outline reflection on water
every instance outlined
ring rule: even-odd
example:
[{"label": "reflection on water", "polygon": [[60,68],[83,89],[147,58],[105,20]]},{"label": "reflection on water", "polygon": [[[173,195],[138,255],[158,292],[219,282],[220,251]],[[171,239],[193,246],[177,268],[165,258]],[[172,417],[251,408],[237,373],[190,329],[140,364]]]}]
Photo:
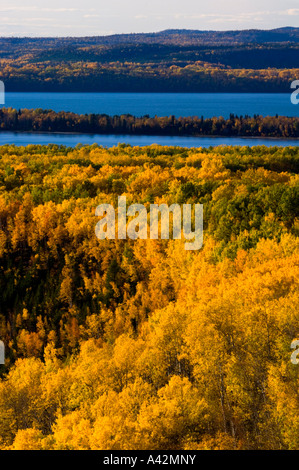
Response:
[{"label": "reflection on water", "polygon": [[299,139],[284,139],[228,137],[214,137],[202,136],[198,137],[166,136],[144,136],[122,135],[92,135],[88,134],[30,133],[0,132],[0,145],[10,144],[14,144],[18,146],[24,146],[32,144],[41,145],[53,144],[74,147],[79,144],[86,145],[91,145],[95,143],[101,146],[108,147],[116,146],[120,143],[125,143],[134,146],[146,146],[154,144],[169,146],[177,146],[189,148],[196,147],[206,147],[223,145],[254,146],[262,145],[269,146],[299,146]]}]

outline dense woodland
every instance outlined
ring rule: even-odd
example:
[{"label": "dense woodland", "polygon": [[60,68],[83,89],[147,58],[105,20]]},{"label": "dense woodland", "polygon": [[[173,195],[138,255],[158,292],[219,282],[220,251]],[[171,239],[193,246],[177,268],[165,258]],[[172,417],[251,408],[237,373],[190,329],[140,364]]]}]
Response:
[{"label": "dense woodland", "polygon": [[220,32],[173,30],[150,34],[117,35],[100,37],[70,38],[0,38],[0,80],[4,80],[7,91],[27,91],[124,92],[289,92],[291,82],[299,77],[299,28],[283,28],[278,30],[266,31],[253,30]]},{"label": "dense woodland", "polygon": [[[71,148],[56,145],[17,147],[13,145],[0,146],[0,337],[6,345],[6,363],[0,367],[0,450],[20,450],[101,449],[106,450],[175,449],[299,449],[299,366],[291,363],[291,342],[299,337],[299,147],[228,147],[189,149],[157,146],[141,147],[122,145],[109,149],[96,145]],[[0,38],[0,79],[5,81],[6,91],[194,91],[290,92],[290,82],[298,78],[299,30],[293,27],[269,31],[165,31],[160,33],[88,38]],[[103,114],[79,115],[48,110],[20,110],[0,109],[0,129],[12,131],[176,135],[224,135],[276,137],[299,137],[299,118],[232,115],[228,118],[107,116]],[[94,232],[98,220],[94,210],[102,202],[116,206],[119,195],[125,195],[128,204],[201,203],[204,207],[204,245],[200,251],[184,251],[184,240],[98,240]]]},{"label": "dense woodland", "polygon": [[[0,148],[0,336],[6,344],[6,365],[0,367],[0,448],[6,449],[299,449],[299,366],[291,363],[291,342],[299,336],[299,250],[299,147],[222,147],[211,149],[189,149],[153,146],[144,148],[121,145],[108,150],[95,144],[89,147],[30,146],[26,147],[4,146]],[[118,195],[126,195],[128,203],[202,203],[204,207],[204,246],[199,252],[184,251],[183,240],[97,240],[95,209],[103,201],[117,206]]]},{"label": "dense woodland", "polygon": [[54,132],[70,132],[98,134],[116,134],[194,136],[208,135],[221,136],[242,136],[284,138],[299,138],[299,118],[295,117],[275,116],[237,116],[232,113],[228,119],[221,117],[208,118],[167,116],[163,117],[152,117],[148,115],[140,117],[129,115],[111,116],[104,114],[79,115],[71,112],[56,112],[49,110],[36,109],[30,110],[26,109],[18,110],[11,108],[1,108],[0,113],[0,131]]}]

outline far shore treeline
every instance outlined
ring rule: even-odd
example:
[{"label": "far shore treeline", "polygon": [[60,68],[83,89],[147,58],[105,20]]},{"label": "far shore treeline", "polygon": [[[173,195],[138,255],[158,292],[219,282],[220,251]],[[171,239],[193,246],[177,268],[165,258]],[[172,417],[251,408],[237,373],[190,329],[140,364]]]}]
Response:
[{"label": "far shore treeline", "polygon": [[148,135],[195,136],[205,135],[224,136],[239,136],[293,138],[299,137],[299,117],[271,116],[265,116],[255,115],[251,117],[247,115],[239,116],[233,114],[227,119],[220,117],[207,118],[199,117],[180,117],[170,116],[162,117],[145,115],[140,118],[129,114],[111,116],[104,114],[77,114],[70,112],[46,110],[39,109],[31,110],[26,109],[18,110],[10,108],[1,108],[0,113],[0,131],[43,132],[55,132],[113,134]]}]

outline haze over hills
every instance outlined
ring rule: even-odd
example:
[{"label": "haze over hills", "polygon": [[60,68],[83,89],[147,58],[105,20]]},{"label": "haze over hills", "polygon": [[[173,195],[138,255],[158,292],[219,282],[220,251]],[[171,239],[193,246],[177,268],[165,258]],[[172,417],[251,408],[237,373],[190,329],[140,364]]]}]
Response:
[{"label": "haze over hills", "polygon": [[278,29],[266,30],[253,29],[243,30],[231,30],[227,31],[205,30],[170,29],[158,32],[146,33],[139,33],[117,34],[102,36],[70,37],[38,37],[32,38],[18,37],[0,38],[0,44],[10,44],[12,47],[21,43],[25,43],[29,46],[38,44],[46,47],[54,43],[62,45],[95,44],[110,44],[108,45],[128,43],[131,44],[149,43],[170,44],[195,44],[199,45],[206,44],[227,44],[236,43],[240,44],[249,43],[299,43],[299,28],[289,27],[283,27]]},{"label": "haze over hills", "polygon": [[261,43],[284,42],[299,42],[299,28],[286,27],[282,28],[269,30],[260,30],[256,29],[242,30],[220,31],[175,30],[167,30],[156,35],[166,35],[170,38],[174,39],[178,34],[185,38],[189,38],[191,43],[196,42],[210,44],[208,43],[231,44],[232,40],[235,43]]},{"label": "haze over hills", "polygon": [[148,43],[179,44],[180,41],[185,44],[201,45],[202,44],[231,44],[232,41],[239,44],[250,43],[297,42],[299,42],[299,28],[287,27],[269,30],[260,30],[256,29],[244,30],[218,31],[214,30],[207,31],[199,30],[171,29],[155,33],[125,34],[98,37],[101,42],[108,44],[128,42],[131,43]]}]

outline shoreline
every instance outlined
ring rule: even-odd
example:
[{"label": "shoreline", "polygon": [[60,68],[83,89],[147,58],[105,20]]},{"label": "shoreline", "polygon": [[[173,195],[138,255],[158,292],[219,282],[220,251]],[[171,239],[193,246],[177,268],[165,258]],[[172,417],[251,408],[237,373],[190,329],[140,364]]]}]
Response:
[{"label": "shoreline", "polygon": [[255,140],[253,139],[278,140],[288,141],[290,140],[299,142],[299,137],[282,137],[266,136],[228,135],[209,135],[205,134],[193,135],[184,134],[186,135],[154,134],[136,134],[132,133],[130,134],[108,133],[98,133],[78,132],[38,131],[26,131],[4,130],[0,130],[0,135],[4,134],[37,135],[55,135],[76,136],[74,135],[83,136],[94,136],[105,137],[109,136],[114,137],[134,137],[171,138],[193,138],[226,139],[235,138],[246,139]]}]

